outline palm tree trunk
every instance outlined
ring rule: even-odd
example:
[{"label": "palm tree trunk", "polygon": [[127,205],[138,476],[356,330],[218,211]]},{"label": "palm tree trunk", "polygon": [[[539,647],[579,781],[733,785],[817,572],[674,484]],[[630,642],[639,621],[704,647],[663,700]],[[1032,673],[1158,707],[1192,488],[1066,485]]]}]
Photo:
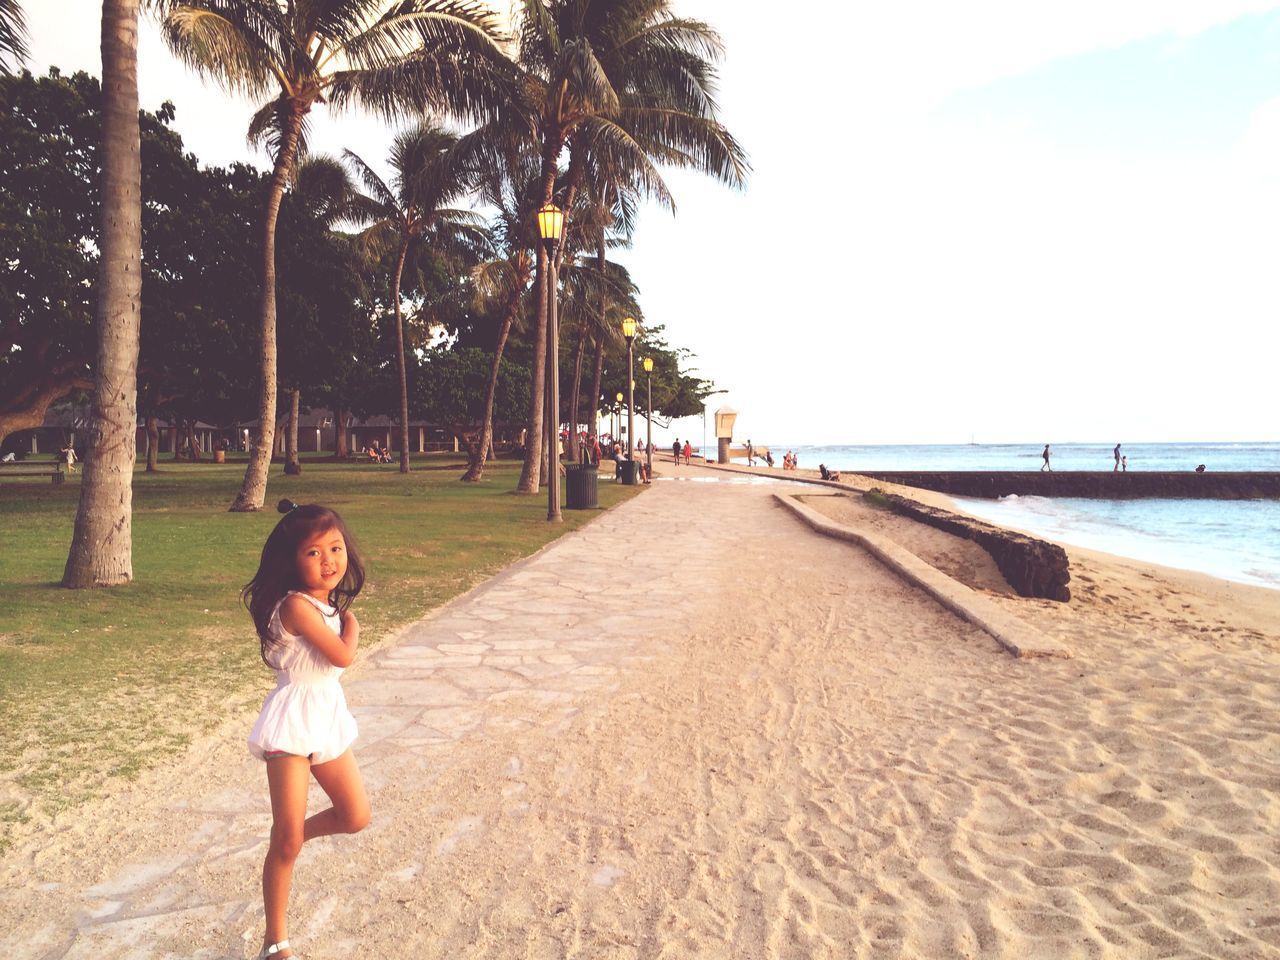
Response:
[{"label": "palm tree trunk", "polygon": [[539,245],[536,256],[535,281],[531,292],[536,298],[534,335],[532,339],[533,355],[531,360],[530,401],[523,464],[516,490],[518,494],[538,494],[544,443],[543,432],[543,410],[545,402],[545,354],[547,338],[547,307],[546,294],[548,275],[545,247]]},{"label": "palm tree trunk", "polygon": [[159,441],[159,431],[156,416],[148,415],[145,420],[148,443],[147,445],[146,472],[151,473],[157,472],[158,468],[157,464]]},{"label": "palm tree trunk", "polygon": [[96,322],[98,346],[90,430],[79,503],[62,585],[71,588],[118,585],[132,580],[132,476],[136,453],[136,414],[141,285],[141,185],[137,74],[138,0],[103,0],[101,38],[102,69],[101,251]]},{"label": "palm tree trunk", "polygon": [[229,509],[233,512],[249,512],[262,510],[275,440],[277,372],[275,234],[282,197],[287,177],[296,156],[302,123],[302,114],[296,108],[287,121],[284,141],[274,167],[264,214],[262,258],[262,288],[260,296],[261,356],[258,425],[241,489]]},{"label": "palm tree trunk", "polygon": [[[545,246],[539,242],[536,257],[536,280],[533,288],[537,297],[535,328],[533,340],[534,351],[531,364],[531,391],[524,461],[516,492],[523,494],[537,494],[540,478],[545,475],[545,439],[543,435],[544,407],[546,403],[545,358],[547,344],[548,306],[547,302],[549,267]],[[563,147],[563,138],[556,132],[547,134],[543,147],[542,166],[542,205],[553,202],[559,158]]]},{"label": "palm tree trunk", "polygon": [[[571,417],[575,424],[574,436],[576,440],[576,426],[579,416],[582,368],[586,344],[589,337],[588,323],[584,315],[580,328],[580,335],[575,360],[574,381],[572,386]],[[605,233],[602,227],[598,234],[597,255],[597,263],[601,281],[601,330],[603,330],[607,294],[604,285],[604,275],[607,262],[606,255]],[[595,434],[594,414],[596,401],[593,399],[592,416],[593,423],[588,433]],[[574,460],[578,459],[575,442],[574,447]],[[598,400],[598,384],[595,394]]]},{"label": "palm tree trunk", "polygon": [[571,387],[568,417],[570,425],[569,450],[571,462],[580,462],[579,415],[582,371],[587,333],[585,322],[579,325],[579,333],[577,345],[575,350],[574,369]]},{"label": "palm tree trunk", "polygon": [[301,468],[298,453],[298,429],[300,398],[300,390],[295,388],[290,391],[290,413],[286,438],[286,451],[284,472],[288,475],[297,475],[301,473]]},{"label": "palm tree trunk", "polygon": [[345,459],[348,455],[347,433],[345,427],[345,410],[339,405],[334,405],[335,459]]},{"label": "palm tree trunk", "polygon": [[498,334],[485,401],[482,432],[476,454],[472,457],[467,470],[460,479],[469,482],[478,482],[482,477],[485,464],[492,444],[493,430],[492,418],[501,361],[504,349],[518,309],[518,297],[522,294],[516,293],[506,311]]},{"label": "palm tree trunk", "polygon": [[591,399],[591,414],[594,422],[598,411],[601,392],[604,351],[604,330],[602,329],[596,333],[595,343],[594,366]]},{"label": "palm tree trunk", "polygon": [[397,350],[397,363],[400,397],[400,473],[405,474],[410,473],[407,382],[403,326],[401,310],[400,289],[403,268],[407,255],[409,240],[407,234],[402,240],[395,269],[392,290],[392,301],[394,306]]},{"label": "palm tree trunk", "polygon": [[187,442],[191,452],[190,455],[192,462],[200,462],[202,458],[197,435],[195,428],[196,419],[194,417],[184,421],[187,437]]}]

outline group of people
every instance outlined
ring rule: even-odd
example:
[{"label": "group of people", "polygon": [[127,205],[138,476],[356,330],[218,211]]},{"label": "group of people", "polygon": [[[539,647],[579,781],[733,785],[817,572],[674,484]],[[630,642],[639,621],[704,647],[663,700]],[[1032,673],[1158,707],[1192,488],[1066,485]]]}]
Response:
[{"label": "group of people", "polygon": [[680,442],[677,437],[672,443],[673,462],[676,466],[680,464],[682,455],[685,464],[690,465],[691,461],[693,449],[690,441],[687,438],[682,447]]},{"label": "group of people", "polygon": [[[622,474],[622,464],[630,459],[623,444],[615,442],[613,446],[613,457],[615,464],[615,476],[620,478]],[[651,482],[650,466],[647,457],[637,457],[635,460],[642,483],[647,484]]]},{"label": "group of people", "polygon": [[374,440],[367,447],[362,450],[362,455],[368,459],[371,463],[392,463],[392,455],[389,445],[383,448],[379,445],[378,441]]},{"label": "group of people", "polygon": [[783,470],[798,470],[798,455],[789,449],[784,455],[783,462]]},{"label": "group of people", "polygon": [[[1127,455],[1121,454],[1121,444],[1117,443],[1113,450],[1114,463],[1113,472],[1127,472]],[[1039,472],[1052,471],[1051,460],[1052,453],[1050,444],[1045,444],[1041,455],[1042,459],[1042,465]]]}]

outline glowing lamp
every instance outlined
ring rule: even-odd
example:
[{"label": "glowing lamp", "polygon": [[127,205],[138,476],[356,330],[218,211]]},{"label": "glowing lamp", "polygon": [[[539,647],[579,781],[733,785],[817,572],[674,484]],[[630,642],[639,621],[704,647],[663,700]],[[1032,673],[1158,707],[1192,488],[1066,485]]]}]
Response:
[{"label": "glowing lamp", "polygon": [[543,241],[559,242],[562,236],[564,217],[563,211],[553,204],[548,203],[537,211],[537,217],[539,233]]}]

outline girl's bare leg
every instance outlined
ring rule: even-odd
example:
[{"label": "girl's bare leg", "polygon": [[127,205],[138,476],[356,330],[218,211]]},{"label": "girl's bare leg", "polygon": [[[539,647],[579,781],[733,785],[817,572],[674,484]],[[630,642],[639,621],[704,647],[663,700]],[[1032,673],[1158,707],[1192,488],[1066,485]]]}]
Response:
[{"label": "girl's bare leg", "polygon": [[[264,862],[262,879],[265,919],[264,947],[288,938],[286,912],[294,863],[305,839],[305,818],[310,765],[308,757],[286,756],[266,761],[273,819],[269,849]],[[275,956],[285,958],[294,955],[290,949]]]},{"label": "girl's bare leg", "polygon": [[370,821],[370,808],[363,782],[352,752],[348,750],[334,760],[311,766],[311,773],[330,799],[333,806],[307,819],[304,826],[304,839],[309,840],[326,835],[360,832]]}]

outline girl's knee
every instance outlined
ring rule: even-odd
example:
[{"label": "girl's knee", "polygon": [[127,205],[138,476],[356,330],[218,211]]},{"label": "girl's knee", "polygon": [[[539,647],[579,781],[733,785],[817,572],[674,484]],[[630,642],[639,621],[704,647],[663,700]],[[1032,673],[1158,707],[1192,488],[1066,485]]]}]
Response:
[{"label": "girl's knee", "polygon": [[268,856],[272,856],[280,860],[291,862],[297,858],[302,848],[304,841],[304,833],[302,829],[286,828],[273,825]]},{"label": "girl's knee", "polygon": [[366,828],[370,822],[371,816],[369,807],[366,803],[342,811],[339,817],[342,827],[346,833],[355,834]]}]

